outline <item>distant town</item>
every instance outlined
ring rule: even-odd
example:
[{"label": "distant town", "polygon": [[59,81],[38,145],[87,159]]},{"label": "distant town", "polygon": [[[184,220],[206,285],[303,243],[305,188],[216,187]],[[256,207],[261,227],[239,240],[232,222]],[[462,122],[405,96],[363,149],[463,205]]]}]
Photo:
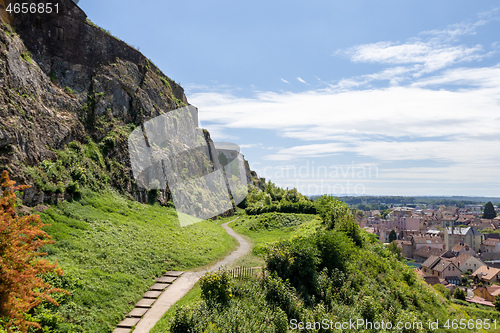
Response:
[{"label": "distant town", "polygon": [[452,206],[420,203],[411,207],[400,204],[386,204],[378,202],[383,211],[378,209],[362,210],[358,209],[369,206],[362,203],[354,204],[353,212],[360,227],[373,234],[383,243],[391,243],[407,261],[408,265],[413,266],[429,285],[442,284],[452,292],[458,287],[465,291],[468,302],[492,306],[495,298],[500,296],[500,217],[500,208],[490,202],[485,204],[471,203],[460,203]]}]

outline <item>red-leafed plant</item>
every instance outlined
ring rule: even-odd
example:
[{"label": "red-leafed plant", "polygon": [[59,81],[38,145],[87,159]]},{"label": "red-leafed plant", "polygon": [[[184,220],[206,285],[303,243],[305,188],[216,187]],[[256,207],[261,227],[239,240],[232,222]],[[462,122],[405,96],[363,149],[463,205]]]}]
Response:
[{"label": "red-leafed plant", "polygon": [[2,318],[6,329],[10,332],[17,330],[26,332],[30,326],[40,328],[39,324],[29,320],[28,312],[45,300],[57,305],[57,302],[49,295],[56,292],[68,293],[62,289],[54,288],[43,280],[42,275],[50,272],[55,272],[61,276],[62,271],[56,263],[51,263],[39,257],[47,255],[39,250],[42,246],[53,243],[52,238],[41,229],[45,226],[38,215],[24,216],[18,216],[15,210],[17,203],[16,191],[23,190],[30,186],[15,186],[15,182],[10,180],[8,174],[5,170],[0,177],[0,186],[3,193],[0,197],[0,319]]}]

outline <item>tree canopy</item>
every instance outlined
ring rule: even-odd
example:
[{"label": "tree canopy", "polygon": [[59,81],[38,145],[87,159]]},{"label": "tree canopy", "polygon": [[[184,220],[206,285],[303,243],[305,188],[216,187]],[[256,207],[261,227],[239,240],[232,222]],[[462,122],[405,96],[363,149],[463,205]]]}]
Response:
[{"label": "tree canopy", "polygon": [[397,240],[397,235],[394,229],[390,232],[389,237],[389,243],[393,242],[393,241]]},{"label": "tree canopy", "polygon": [[497,215],[493,205],[491,201],[489,201],[485,206],[483,213],[483,218],[488,219],[492,219],[496,217]]}]

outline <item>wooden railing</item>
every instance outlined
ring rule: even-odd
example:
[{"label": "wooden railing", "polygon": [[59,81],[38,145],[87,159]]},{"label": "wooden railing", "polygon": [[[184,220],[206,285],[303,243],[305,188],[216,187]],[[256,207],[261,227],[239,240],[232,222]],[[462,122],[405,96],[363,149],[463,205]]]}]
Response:
[{"label": "wooden railing", "polygon": [[250,267],[238,266],[233,269],[227,271],[233,278],[238,279],[243,279],[257,276],[262,269],[262,267]]}]

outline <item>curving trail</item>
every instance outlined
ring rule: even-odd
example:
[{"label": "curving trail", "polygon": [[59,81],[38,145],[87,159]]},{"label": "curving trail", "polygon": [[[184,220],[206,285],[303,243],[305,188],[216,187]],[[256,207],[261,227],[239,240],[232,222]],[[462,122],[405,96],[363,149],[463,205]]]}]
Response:
[{"label": "curving trail", "polygon": [[136,333],[148,333],[160,319],[166,311],[186,294],[207,271],[215,271],[224,266],[229,265],[246,254],[251,250],[251,246],[247,241],[227,225],[239,218],[237,218],[229,222],[222,224],[222,226],[228,234],[235,238],[239,243],[239,247],[229,255],[209,268],[208,270],[197,272],[186,272],[174,281],[161,295],[137,324],[133,332]]}]

